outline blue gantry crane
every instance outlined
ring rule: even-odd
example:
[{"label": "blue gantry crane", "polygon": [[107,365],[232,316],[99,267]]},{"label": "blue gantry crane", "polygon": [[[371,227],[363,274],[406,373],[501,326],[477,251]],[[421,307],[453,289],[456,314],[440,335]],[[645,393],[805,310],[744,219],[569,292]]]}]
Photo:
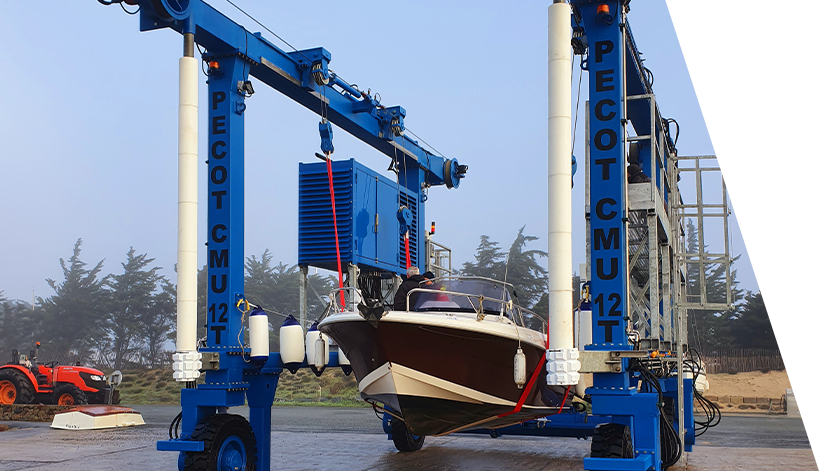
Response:
[{"label": "blue gantry crane", "polygon": [[[206,49],[202,56],[208,87],[208,252],[207,335],[200,345],[184,335],[194,326],[192,318],[180,315],[175,378],[187,383],[181,394],[182,411],[170,430],[170,439],[158,442],[158,450],[179,451],[178,469],[269,469],[271,407],[284,362],[280,353],[272,353],[253,326],[267,325],[261,309],[252,309],[243,294],[244,177],[244,113],[254,90],[251,76],[320,115],[321,162],[301,165],[299,173],[299,264],[334,269],[346,264],[384,273],[405,273],[408,264],[425,267],[426,230],[421,230],[428,187],[458,188],[468,169],[455,160],[431,153],[405,134],[405,108],[383,106],[376,97],[344,80],[328,68],[332,56],[325,48],[285,51],[233,21],[201,0],[99,0],[103,4],[122,3],[140,6],[140,31],[171,28],[184,36],[181,81],[181,155],[197,158],[197,131],[188,128],[197,117],[197,101],[183,83],[192,79],[195,43]],[[687,344],[684,323],[684,276],[678,263],[680,233],[677,153],[670,120],[663,118],[627,21],[630,0],[570,0],[573,52],[582,56],[582,69],[589,72],[589,144],[587,151],[588,291],[579,310],[578,328],[590,333],[577,341],[583,372],[593,372],[593,386],[587,389],[592,415],[581,409],[499,430],[475,430],[497,436],[506,434],[593,437],[592,455],[583,462],[586,470],[662,470],[693,445],[693,380],[682,375]],[[331,162],[333,124],[391,158],[395,183],[353,160]],[[249,418],[227,413],[226,408],[249,404]],[[179,291],[186,265],[179,254]],[[332,351],[326,366],[338,366],[338,356]],[[239,341],[248,328],[252,345]],[[285,368],[313,366],[305,360]],[[571,173],[564,173],[563,185],[569,187]],[[194,302],[179,292],[179,303]],[[193,203],[183,196],[179,208]],[[182,227],[179,245],[188,237]]]},{"label": "blue gantry crane", "polygon": [[[697,194],[702,192],[699,168],[708,156],[686,157],[677,155],[678,124],[662,115],[653,90],[652,73],[644,64],[628,22],[630,0],[555,0],[550,8],[550,140],[570,133],[569,128],[553,129],[554,119],[569,120],[569,99],[561,96],[569,89],[570,51],[581,57],[581,69],[589,75],[585,185],[588,261],[580,273],[585,282],[574,328],[579,358],[556,370],[551,368],[551,360],[567,346],[551,346],[548,350],[548,383],[553,384],[576,384],[554,382],[575,368],[594,377],[584,396],[593,408],[590,414],[571,411],[498,430],[474,430],[492,435],[573,436],[581,438],[592,436],[591,456],[584,459],[584,469],[592,471],[660,471],[678,462],[684,451],[691,451],[697,435],[719,422],[718,409],[696,393],[694,378],[701,368],[697,353],[687,347],[686,312],[688,308],[731,310],[730,284],[721,299],[711,299],[701,283],[688,287],[687,263],[715,265],[716,269],[729,269],[730,254],[689,253],[685,248],[684,218],[727,217],[725,190],[722,185],[722,202],[705,215],[700,196],[697,204],[685,202],[677,184],[680,178],[680,162],[693,161]],[[694,421],[694,398],[707,410],[708,418]],[[569,147],[561,146],[559,160],[569,157]],[[563,313],[569,301],[561,302]],[[551,170],[554,155],[551,141]]]}]

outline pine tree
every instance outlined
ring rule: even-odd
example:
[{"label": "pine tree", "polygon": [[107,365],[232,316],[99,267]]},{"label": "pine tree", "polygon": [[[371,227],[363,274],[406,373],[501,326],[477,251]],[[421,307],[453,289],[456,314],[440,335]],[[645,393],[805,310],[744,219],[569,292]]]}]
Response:
[{"label": "pine tree", "polygon": [[[731,340],[728,321],[735,311],[722,312],[710,310],[696,310],[692,309],[687,311],[688,335],[689,343],[700,348],[712,348],[729,344]],[[726,273],[724,265],[705,265],[704,272],[706,291],[706,298],[708,302],[723,303],[727,301],[727,290]],[[687,263],[687,302],[697,302],[701,299],[700,284],[700,265],[696,263]],[[692,253],[699,253],[698,231],[692,220],[688,220],[686,227],[686,234],[687,252]],[[734,306],[743,299],[743,290],[738,286],[737,271],[731,266],[731,299]],[[731,264],[735,263],[739,256],[732,258]]]},{"label": "pine tree", "polygon": [[105,339],[104,327],[109,305],[109,294],[105,288],[106,278],[99,278],[103,265],[103,259],[90,269],[86,269],[86,263],[80,260],[82,240],[78,239],[74,247],[73,254],[67,263],[61,257],[60,262],[64,277],[63,283],[50,279],[45,280],[56,293],[46,299],[38,298],[39,304],[43,306],[41,341],[44,353],[52,358],[65,361],[90,359],[92,353]]},{"label": "pine tree", "polygon": [[139,318],[139,322],[144,333],[144,342],[142,348],[142,356],[145,363],[151,368],[157,368],[167,363],[169,359],[164,346],[170,336],[174,334],[176,323],[176,288],[164,277],[160,277],[156,284],[156,289],[151,298],[151,302],[147,309],[142,312]]},{"label": "pine tree", "polygon": [[474,257],[476,262],[465,262],[461,270],[462,274],[469,276],[477,276],[496,279],[502,279],[504,276],[504,260],[506,255],[501,249],[498,243],[490,240],[489,236],[482,235]]},{"label": "pine tree", "polygon": [[526,250],[527,243],[538,240],[537,236],[525,235],[523,226],[506,253],[501,250],[498,243],[490,240],[488,236],[482,235],[476,251],[474,262],[465,262],[461,271],[463,275],[484,277],[499,280],[504,280],[513,285],[517,293],[519,304],[532,308],[536,306],[541,307],[540,303],[547,290],[547,270],[539,263],[538,258],[547,257],[547,253],[541,250]]},{"label": "pine tree", "polygon": [[111,290],[111,308],[106,323],[106,328],[111,338],[112,362],[114,369],[123,369],[126,361],[136,362],[145,337],[144,324],[140,319],[153,305],[153,295],[157,285],[162,277],[157,273],[161,267],[146,268],[155,259],[147,258],[146,254],[136,255],[134,248],[130,248],[125,262],[121,264],[123,268],[123,273],[118,275],[111,275],[107,284]]},{"label": "pine tree", "polygon": [[743,304],[735,315],[729,319],[730,332],[734,345],[740,348],[779,349],[761,292],[755,294],[748,293]]},{"label": "pine tree", "polygon": [[0,290],[0,355],[10,355],[12,350],[16,349],[22,352],[26,352],[34,346],[36,332],[39,327],[39,319],[40,313],[38,309],[25,302],[7,299]]}]

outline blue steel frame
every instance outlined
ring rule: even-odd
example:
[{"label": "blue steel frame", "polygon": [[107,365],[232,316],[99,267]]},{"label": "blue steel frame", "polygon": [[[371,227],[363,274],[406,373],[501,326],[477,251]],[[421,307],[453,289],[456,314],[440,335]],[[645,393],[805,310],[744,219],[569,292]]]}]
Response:
[{"label": "blue steel frame", "polygon": [[[324,112],[328,120],[393,159],[399,171],[399,181],[412,194],[419,198],[422,214],[424,195],[422,185],[458,187],[464,172],[456,160],[433,155],[403,134],[406,111],[401,107],[384,107],[374,97],[358,91],[328,70],[331,54],[322,48],[285,53],[257,33],[251,33],[201,0],[140,0],[140,31],[170,28],[182,34],[193,33],[196,42],[207,49],[204,59],[218,64],[209,68],[208,89],[208,251],[207,338],[202,353],[218,352],[220,369],[205,371],[204,383],[194,388],[184,388],[181,393],[182,418],[180,439],[158,441],[157,450],[187,452],[204,450],[204,443],[192,439],[196,426],[219,411],[248,402],[250,409],[249,420],[257,441],[257,470],[268,470],[270,466],[270,429],[271,407],[282,366],[279,353],[271,353],[267,362],[262,365],[247,361],[244,355],[250,352],[237,341],[243,330],[243,315],[237,304],[243,299],[244,177],[244,116],[246,95],[241,87],[252,76],[320,115]],[[338,366],[337,353],[330,352],[330,366]],[[424,247],[424,233],[418,232],[418,247]]]},{"label": "blue steel frame", "polygon": [[[593,344],[586,346],[587,350],[608,351],[632,350],[633,346],[628,342],[628,273],[626,167],[626,128],[629,121],[637,129],[650,129],[650,115],[625,99],[630,94],[653,94],[652,89],[643,72],[639,54],[629,32],[624,4],[630,2],[617,0],[570,0],[573,11],[573,26],[584,27],[587,47],[586,69],[589,74],[590,120],[590,215],[591,288],[593,311]],[[592,412],[595,416],[608,417],[610,422],[628,425],[631,431],[635,454],[634,459],[586,458],[583,465],[586,470],[661,470],[660,413],[657,394],[638,392],[638,376],[628,370],[629,362],[625,359],[617,373],[594,373],[593,386],[586,391],[592,398]],[[692,380],[686,378],[684,395],[687,448],[693,444]],[[664,395],[676,399],[677,379],[660,380]]]}]

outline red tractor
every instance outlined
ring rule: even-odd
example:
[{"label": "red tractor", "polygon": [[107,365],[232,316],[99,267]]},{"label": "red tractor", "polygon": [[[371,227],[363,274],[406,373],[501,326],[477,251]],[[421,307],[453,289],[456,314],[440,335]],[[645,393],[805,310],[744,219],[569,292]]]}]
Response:
[{"label": "red tractor", "polygon": [[[111,396],[111,405],[120,403],[118,391],[107,384],[104,373],[96,369],[78,366],[58,366],[56,361],[38,365],[35,349],[31,351],[30,359],[14,350],[12,354],[12,361],[5,365],[0,365],[0,404],[54,404],[63,405],[108,404]],[[41,343],[37,342],[38,351]]]}]

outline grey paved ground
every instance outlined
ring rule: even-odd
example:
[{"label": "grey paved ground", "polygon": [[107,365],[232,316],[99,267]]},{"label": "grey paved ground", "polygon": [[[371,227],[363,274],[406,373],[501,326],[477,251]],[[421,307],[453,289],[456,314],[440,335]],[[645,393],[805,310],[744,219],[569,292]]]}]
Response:
[{"label": "grey paved ground", "polygon": [[[495,439],[482,436],[455,435],[439,438],[428,438],[422,451],[411,454],[400,454],[382,432],[379,421],[369,409],[280,407],[273,409],[272,470],[474,470],[499,470],[503,469],[572,471],[582,469],[582,459],[589,453],[589,441],[575,439],[506,437]],[[100,431],[59,431],[48,428],[48,424],[12,423],[13,429],[0,434],[0,471],[33,470],[42,471],[175,470],[175,454],[155,451],[155,441],[166,438],[168,425],[178,411],[177,407],[159,407],[139,406],[148,426],[136,428]],[[725,416],[723,424],[700,437],[694,452],[689,454],[686,471],[731,470],[762,470],[805,471],[817,469],[800,419],[781,416]],[[241,407],[230,412],[245,414]]]}]

